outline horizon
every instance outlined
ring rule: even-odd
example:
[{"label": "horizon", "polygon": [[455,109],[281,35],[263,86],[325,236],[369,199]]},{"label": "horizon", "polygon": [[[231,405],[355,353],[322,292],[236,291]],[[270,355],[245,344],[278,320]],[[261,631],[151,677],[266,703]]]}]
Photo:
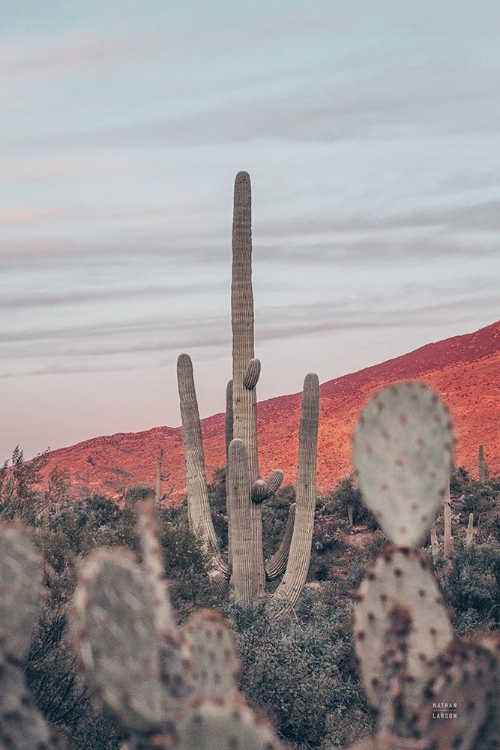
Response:
[{"label": "horizon", "polygon": [[402,9],[384,1],[376,10],[367,0],[298,2],[233,7],[220,0],[205,8],[175,1],[164,8],[148,1],[66,3],[25,0],[2,10],[0,151],[5,165],[0,179],[3,330],[0,334],[2,451],[6,459],[18,443],[28,458],[50,447],[52,451],[100,436],[180,424],[175,368],[180,352],[192,355],[201,418],[223,412],[230,369],[230,256],[233,182],[237,171],[247,170],[252,180],[256,356],[263,360],[258,401],[301,391],[304,374],[316,370],[321,383],[378,364],[437,341],[472,332],[498,321],[500,172],[497,126],[500,118],[500,15],[494,2],[457,3],[452,16],[443,0]]},{"label": "horizon", "polygon": [[[112,438],[120,435],[137,434],[150,432],[157,429],[165,428],[168,430],[178,430],[182,429],[182,424],[174,425],[162,424],[135,431],[122,431],[111,433],[91,436],[72,444],[49,449],[49,453],[74,447],[80,444],[86,443],[99,438]],[[410,355],[428,347],[448,340],[448,339],[436,341],[431,341],[417,348],[380,362],[367,365],[359,370],[348,372],[325,381],[320,381],[320,388],[324,385],[335,380],[340,380],[354,376],[366,370],[372,369],[376,369],[380,366]],[[264,399],[257,399],[258,404],[268,401],[299,395],[302,390],[291,393],[278,394]],[[460,338],[474,334],[486,328],[496,325],[500,323],[500,319],[479,329],[454,336],[449,339]],[[225,410],[221,410],[200,417],[201,424],[207,419],[219,416],[224,415]],[[35,456],[27,457],[23,457],[30,459]]]}]

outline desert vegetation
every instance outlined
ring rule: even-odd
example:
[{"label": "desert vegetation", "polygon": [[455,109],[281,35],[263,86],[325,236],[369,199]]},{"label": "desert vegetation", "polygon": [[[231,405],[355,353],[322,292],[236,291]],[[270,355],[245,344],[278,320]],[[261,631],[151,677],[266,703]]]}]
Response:
[{"label": "desert vegetation", "polygon": [[[500,584],[500,480],[490,477],[483,445],[478,448],[479,482],[474,482],[463,468],[452,473],[454,435],[448,411],[438,396],[421,383],[407,382],[385,388],[371,399],[360,416],[354,436],[353,474],[340,479],[330,494],[319,498],[315,489],[320,386],[316,375],[306,375],[301,409],[296,487],[282,485],[283,473],[277,468],[264,480],[259,471],[255,388],[262,368],[254,350],[251,250],[250,183],[247,173],[239,173],[235,183],[232,292],[233,376],[226,393],[226,465],[207,482],[192,364],[187,354],[179,356],[178,377],[185,454],[187,499],[181,507],[168,507],[160,451],[155,488],[144,485],[129,486],[120,504],[97,494],[77,502],[70,499],[70,477],[55,466],[43,482],[46,452],[27,463],[19,447],[0,471],[0,747],[146,750],[150,748],[266,750],[349,747],[353,750],[458,747],[477,750],[499,745]],[[459,706],[454,724],[434,722],[434,706]]]},{"label": "desert vegetation", "polygon": [[[398,566],[401,552],[388,546],[391,529],[380,528],[373,512],[358,506],[359,492],[351,476],[341,480],[328,496],[317,499],[308,582],[298,603],[285,618],[275,619],[265,597],[248,607],[210,585],[211,560],[189,527],[187,508],[157,508],[158,535],[172,606],[172,627],[183,629],[199,609],[220,612],[232,626],[241,665],[236,684],[248,707],[247,724],[256,709],[263,709],[272,723],[274,740],[296,748],[346,747],[380,729],[380,716],[368,700],[353,657],[363,620],[354,602],[367,570],[380,571],[381,559],[388,571]],[[82,679],[80,661],[68,625],[80,565],[102,547],[112,553],[110,561],[122,560],[116,549],[128,548],[135,559],[144,562],[146,553],[136,531],[136,508],[147,494],[143,487],[129,493],[129,501],[121,506],[97,495],[79,503],[47,503],[47,487],[39,484],[41,462],[24,462],[20,450],[13,452],[18,481],[14,492],[8,467],[2,473],[1,515],[3,532],[12,528],[10,522],[23,521],[38,559],[45,593],[41,608],[32,618],[33,636],[16,659],[39,715],[28,725],[46,728],[46,742],[67,742],[71,748],[119,748],[132,731],[101,697],[96,706],[97,683]],[[471,670],[468,641],[458,647],[458,636],[474,637],[475,657],[489,674],[500,623],[499,483],[495,478],[479,483],[460,468],[452,474],[452,555],[448,560],[441,554],[433,561],[425,525],[420,529],[421,552],[409,553],[410,561],[424,555],[433,565],[447,611],[453,613],[451,624],[444,627],[448,635],[454,631],[455,646],[441,645],[440,670]],[[293,486],[282,487],[263,513],[263,534],[270,554],[282,537],[295,492]],[[225,471],[218,470],[208,488],[209,502],[221,549],[227,537]],[[471,507],[477,515],[472,541],[467,542],[467,522]],[[436,505],[438,541],[442,543],[441,497]],[[346,506],[354,505],[353,527],[348,521]],[[101,552],[99,572],[104,576],[107,557]],[[2,732],[12,731],[3,718]],[[52,739],[54,729],[61,737]]]}]

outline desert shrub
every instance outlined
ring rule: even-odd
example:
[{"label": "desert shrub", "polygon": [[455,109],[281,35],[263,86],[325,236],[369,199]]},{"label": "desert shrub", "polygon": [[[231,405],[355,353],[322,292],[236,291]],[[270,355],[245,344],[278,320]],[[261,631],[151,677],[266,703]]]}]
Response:
[{"label": "desert shrub", "polygon": [[290,505],[295,502],[296,497],[295,488],[291,485],[286,485],[280,488],[274,496],[262,504],[263,542],[263,549],[265,558],[269,557],[276,552],[282,540],[288,517]]},{"label": "desert shrub", "polygon": [[468,518],[468,514],[472,512],[476,518],[481,514],[490,512],[500,502],[500,478],[490,478],[487,482],[481,483],[471,478],[467,471],[462,466],[453,471],[450,482],[450,487],[453,503],[461,513],[465,522]]},{"label": "desert shrub", "polygon": [[461,540],[457,540],[454,546],[453,555],[449,565],[442,561],[436,565],[436,574],[448,604],[452,607],[456,615],[454,625],[460,634],[468,634],[476,630],[500,630],[500,544],[495,539],[481,544],[474,543],[467,545]]},{"label": "desert shrub", "polygon": [[496,502],[490,509],[479,514],[475,523],[478,529],[478,541],[487,541],[492,537],[500,540],[500,502]]},{"label": "desert shrub", "polygon": [[[87,522],[88,528],[96,529],[102,526],[116,524],[124,516],[124,510],[115,501],[97,494],[86,499],[81,505],[82,509],[87,515]],[[129,517],[132,514],[125,514]]]},{"label": "desert shrub", "polygon": [[357,486],[353,473],[338,480],[336,486],[328,496],[326,503],[329,513],[347,519],[349,507],[352,511],[353,523],[359,525],[361,524],[366,525],[373,530],[378,528],[378,523],[371,512],[364,503],[361,492]]},{"label": "desert shrub", "polygon": [[457,495],[462,494],[467,488],[473,480],[471,478],[468,471],[462,466],[453,469],[450,479],[450,492]]},{"label": "desert shrub", "polygon": [[10,521],[16,518],[29,525],[35,525],[37,515],[43,502],[43,494],[40,489],[42,481],[41,473],[48,461],[48,449],[30,461],[25,461],[22,449],[17,445],[10,459],[6,460],[0,470],[0,521]]},{"label": "desert shrub", "polygon": [[153,499],[155,498],[155,490],[151,487],[145,484],[136,484],[127,488],[125,492],[125,502],[127,507],[133,509],[136,503],[146,500]]},{"label": "desert shrub", "polygon": [[181,620],[196,609],[215,606],[220,603],[218,596],[210,586],[207,571],[207,561],[200,543],[188,526],[187,509],[183,508],[166,509],[160,510],[160,539],[164,552],[166,576],[169,580],[172,603]]},{"label": "desert shrub", "polygon": [[353,655],[349,627],[350,607],[339,608],[328,605],[319,592],[306,590],[294,617],[287,620],[276,620],[269,615],[264,604],[254,609],[243,609],[233,604],[226,606],[226,614],[232,618],[237,636],[242,664],[240,688],[254,707],[263,709],[270,716],[282,737],[296,746],[319,747],[326,742],[343,746],[369,732],[371,722],[357,674],[352,667]]},{"label": "desert shrub", "polygon": [[471,482],[468,486],[464,488],[459,500],[461,509],[465,514],[474,513],[476,516],[489,511],[493,509],[495,502],[500,496],[500,482],[495,480],[482,484],[478,482]]}]

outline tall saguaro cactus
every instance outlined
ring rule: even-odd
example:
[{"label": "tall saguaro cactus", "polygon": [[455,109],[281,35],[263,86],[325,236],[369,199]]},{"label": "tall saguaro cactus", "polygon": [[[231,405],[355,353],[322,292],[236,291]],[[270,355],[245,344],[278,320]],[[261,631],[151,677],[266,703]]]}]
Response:
[{"label": "tall saguaro cactus", "polygon": [[[232,242],[231,318],[232,322],[232,379],[227,387],[225,432],[226,436],[229,541],[228,568],[237,599],[248,606],[264,591],[266,578],[270,580],[284,573],[284,578],[276,593],[282,612],[296,603],[305,582],[310,559],[316,492],[316,466],[319,404],[319,385],[317,375],[307,375],[304,385],[300,432],[296,506],[292,506],[284,538],[277,552],[266,565],[263,554],[261,504],[275,494],[283,479],[283,472],[276,468],[267,479],[260,478],[258,453],[256,388],[262,364],[254,355],[254,311],[252,281],[251,178],[246,172],[239,172],[235,179]],[[186,477],[191,527],[206,540],[213,539],[213,525],[207,514],[208,504],[200,423],[191,364],[188,355],[182,354],[177,362],[186,462]]]},{"label": "tall saguaro cactus", "polygon": [[[234,191],[234,207],[232,241],[232,265],[231,310],[233,342],[232,360],[233,364],[233,437],[241,439],[247,447],[249,471],[251,481],[255,481],[259,475],[257,441],[257,404],[255,387],[257,383],[259,369],[256,365],[254,346],[254,311],[252,281],[251,191],[249,174],[241,171],[236,177]],[[246,386],[244,382],[249,369],[256,369],[257,375]]]},{"label": "tall saguaro cactus", "polygon": [[[252,484],[259,479],[258,448],[257,443],[257,409],[256,386],[260,372],[260,361],[255,359],[254,342],[254,310],[252,280],[251,188],[249,175],[245,172],[239,172],[235,179],[232,239],[232,273],[231,296],[232,344],[233,390],[233,438],[241,439],[246,447],[249,479]],[[248,501],[252,531],[250,542],[253,552],[257,591],[263,591],[265,581],[264,562],[262,551],[262,525],[260,504],[252,503],[250,497]]]}]

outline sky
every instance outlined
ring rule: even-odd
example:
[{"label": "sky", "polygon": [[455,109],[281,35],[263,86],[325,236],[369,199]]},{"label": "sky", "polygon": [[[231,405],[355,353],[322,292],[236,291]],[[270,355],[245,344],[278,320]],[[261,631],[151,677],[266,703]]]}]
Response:
[{"label": "sky", "polygon": [[250,3],[193,0],[0,0],[0,368],[1,460],[19,443],[27,456],[101,435],[180,425],[175,362],[182,351],[192,356],[201,416],[224,411],[226,382],[231,378],[230,279],[233,182],[238,171],[247,170],[252,178],[256,355],[262,359],[259,400],[300,391],[307,372],[318,372],[320,383],[402,354],[430,342],[473,331],[499,319],[500,255],[497,248],[500,225],[500,7],[497,0],[419,0],[418,4],[384,0],[254,0]]}]

